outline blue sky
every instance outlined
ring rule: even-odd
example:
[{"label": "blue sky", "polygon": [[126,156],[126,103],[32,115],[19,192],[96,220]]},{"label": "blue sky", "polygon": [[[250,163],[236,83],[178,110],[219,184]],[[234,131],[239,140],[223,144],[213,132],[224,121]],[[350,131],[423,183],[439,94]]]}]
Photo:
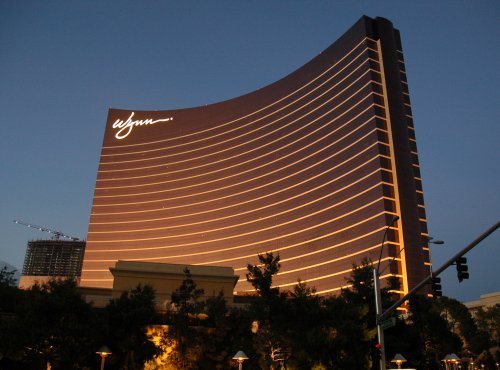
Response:
[{"label": "blue sky", "polygon": [[[496,1],[229,1],[96,1],[0,1],[0,234],[0,259],[22,269],[27,240],[51,236],[13,223],[15,218],[83,238],[86,236],[98,162],[108,108],[161,110],[189,107],[218,102],[253,91],[281,78],[307,62],[331,44],[363,15],[387,17],[401,31],[416,130],[430,233],[447,244],[433,248],[432,261],[438,267],[500,219],[500,93],[500,2]],[[459,284],[452,268],[443,274],[443,294],[462,300],[478,299],[480,295],[500,291],[500,230],[467,254],[471,278]]]}]

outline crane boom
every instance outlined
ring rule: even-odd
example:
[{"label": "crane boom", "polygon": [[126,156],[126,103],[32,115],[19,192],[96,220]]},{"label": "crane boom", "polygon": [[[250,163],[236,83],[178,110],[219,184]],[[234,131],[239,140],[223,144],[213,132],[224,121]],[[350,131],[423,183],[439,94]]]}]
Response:
[{"label": "crane boom", "polygon": [[79,238],[70,236],[63,233],[62,232],[53,230],[43,227],[27,223],[18,220],[14,220],[14,223],[22,225],[27,227],[36,229],[40,231],[47,232],[53,234],[55,240],[59,240],[61,237],[75,241],[79,241]]}]

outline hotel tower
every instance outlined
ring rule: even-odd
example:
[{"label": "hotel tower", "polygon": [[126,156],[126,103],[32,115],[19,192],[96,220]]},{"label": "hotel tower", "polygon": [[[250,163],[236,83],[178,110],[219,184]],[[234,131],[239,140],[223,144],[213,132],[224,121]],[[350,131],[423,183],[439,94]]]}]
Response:
[{"label": "hotel tower", "polygon": [[428,275],[430,266],[425,211],[413,120],[404,61],[399,33],[387,19],[362,17],[345,34],[311,61],[281,80],[251,93],[215,104],[185,109],[148,111],[109,109],[94,195],[81,280],[82,286],[111,287],[114,280],[109,269],[119,260],[232,267],[240,278],[234,291],[244,292],[253,290],[245,278],[247,264],[257,264],[257,255],[270,251],[280,255],[282,267],[274,282],[282,290],[291,290],[300,278],[320,294],[335,294],[344,286],[353,266],[366,258],[376,262],[379,258],[383,234],[396,215],[400,218],[390,226],[381,260],[382,279],[392,275],[401,278],[401,291],[407,291]]}]

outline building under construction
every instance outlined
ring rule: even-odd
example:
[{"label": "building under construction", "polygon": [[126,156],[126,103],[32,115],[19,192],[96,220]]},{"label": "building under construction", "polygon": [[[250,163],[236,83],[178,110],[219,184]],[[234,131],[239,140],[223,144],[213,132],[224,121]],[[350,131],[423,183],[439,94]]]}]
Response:
[{"label": "building under construction", "polygon": [[51,278],[80,278],[86,242],[78,240],[33,240],[28,242],[22,273],[19,283],[20,288],[27,288],[31,286],[35,283],[42,283]]}]

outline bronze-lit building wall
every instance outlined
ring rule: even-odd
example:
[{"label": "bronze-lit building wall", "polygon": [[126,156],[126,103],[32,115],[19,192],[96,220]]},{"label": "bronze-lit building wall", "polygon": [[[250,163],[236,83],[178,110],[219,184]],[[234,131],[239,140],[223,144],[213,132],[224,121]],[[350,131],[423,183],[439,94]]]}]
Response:
[{"label": "bronze-lit building wall", "polygon": [[[385,83],[387,91],[387,100],[389,109],[394,151],[394,159],[397,177],[400,208],[402,241],[403,258],[408,260],[404,267],[408,286],[413,287],[429,275],[430,269],[428,244],[424,242],[428,239],[425,211],[423,200],[422,183],[420,176],[418,157],[407,81],[401,42],[399,31],[395,30],[390,22],[384,19],[377,19],[377,26],[376,31],[380,40],[379,44],[383,60]],[[429,287],[422,290],[430,293]]]},{"label": "bronze-lit building wall", "polygon": [[[282,268],[274,283],[285,289],[292,289],[299,278],[323,294],[339,291],[352,267],[364,258],[377,260],[385,227],[396,213],[402,219],[392,229],[383,257],[383,268],[396,254],[398,262],[386,272],[401,276],[405,288],[427,270],[428,254],[421,246],[421,223],[426,224],[423,203],[419,207],[416,190],[422,188],[413,170],[418,164],[411,117],[406,111],[407,87],[400,80],[398,92],[388,75],[405,73],[403,68],[389,64],[385,49],[391,49],[396,59],[400,54],[400,45],[385,44],[388,37],[398,40],[398,35],[388,21],[364,17],[335,43],[306,65],[276,83],[241,97],[209,106],[167,111],[135,111],[110,109],[96,183],[83,269],[82,286],[110,287],[113,279],[108,269],[118,260],[124,260],[230,266],[241,276],[236,291],[252,289],[244,279],[247,263],[257,263],[257,254],[272,251],[281,255]],[[399,249],[408,244],[403,253],[399,257]]]}]

